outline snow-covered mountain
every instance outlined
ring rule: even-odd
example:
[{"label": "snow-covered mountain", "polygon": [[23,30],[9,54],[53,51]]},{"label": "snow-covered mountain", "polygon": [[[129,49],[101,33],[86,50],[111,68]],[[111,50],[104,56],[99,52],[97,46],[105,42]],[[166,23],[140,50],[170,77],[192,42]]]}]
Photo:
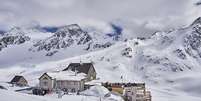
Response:
[{"label": "snow-covered mountain", "polygon": [[[53,54],[57,52],[61,49],[65,49],[69,47],[78,45],[79,46],[83,46],[83,50],[89,51],[87,50],[93,50],[99,48],[106,48],[114,44],[113,39],[113,38],[109,37],[111,38],[106,39],[106,34],[104,37],[102,33],[92,32],[94,33],[89,33],[81,29],[79,25],[75,24],[73,24],[71,25],[64,26],[60,28],[51,36],[43,40],[41,40],[33,45],[33,47],[29,50],[36,51],[40,51],[44,50],[48,52],[46,55],[48,56],[52,56]],[[100,34],[98,35],[94,36],[96,35],[94,34]]]},{"label": "snow-covered mountain", "polygon": [[[0,51],[0,64],[12,63],[10,61],[16,61],[10,68],[8,73],[8,68],[4,68],[0,69],[0,81],[6,81],[15,74],[25,75],[30,82],[31,85],[36,85],[38,81],[38,77],[43,73],[49,71],[61,70],[67,66],[71,62],[92,62],[96,69],[100,81],[122,82],[121,77],[123,75],[123,82],[146,82],[148,88],[150,88],[153,94],[153,100],[157,101],[161,100],[166,101],[176,101],[180,100],[185,101],[201,101],[200,95],[201,91],[201,70],[200,66],[201,62],[201,18],[197,18],[192,24],[187,27],[165,32],[157,32],[148,38],[136,38],[128,40],[124,40],[122,35],[120,33],[121,40],[117,40],[112,36],[120,34],[114,34],[102,33],[94,29],[85,31],[75,24],[74,25],[64,26],[60,28],[54,33],[49,33],[49,34],[36,30],[28,31],[26,30],[23,35],[30,37],[30,39],[21,44],[8,44],[12,47],[5,48]],[[21,54],[13,49],[21,50],[23,46],[24,53],[21,53],[22,56],[18,56],[15,58],[11,55],[6,59],[6,56],[9,52],[17,54]],[[6,60],[10,60],[9,62],[4,61]],[[110,33],[115,33],[115,31]],[[37,36],[41,35],[41,37]]]},{"label": "snow-covered mountain", "polygon": [[[98,50],[103,49],[109,47],[117,42],[121,36],[119,36],[118,32],[120,31],[116,31],[117,28],[111,31],[105,33],[98,30],[96,28],[86,27],[86,30],[84,30],[77,24],[70,24],[72,25],[68,25],[60,27],[42,27],[38,26],[30,27],[17,27],[13,28],[4,34],[0,36],[0,57],[5,57],[6,55],[6,58],[0,58],[1,62],[0,60],[1,65],[9,65],[18,64],[22,62],[27,62],[27,61],[39,63],[37,62],[43,62],[53,60],[58,60],[87,53],[89,52]],[[16,54],[20,55],[20,57],[18,58],[14,58],[12,57],[17,55]],[[47,57],[50,56],[52,57]]]},{"label": "snow-covered mountain", "polygon": [[[41,39],[33,44],[33,47],[29,49],[33,51],[43,51],[41,50],[47,51],[51,51],[55,50],[64,49],[73,45],[85,45],[87,46],[85,50],[87,50],[97,48],[104,48],[108,47],[113,44],[113,43],[109,41],[114,41],[119,39],[118,34],[120,33],[119,31],[115,32],[105,33],[106,34],[97,31],[89,32],[82,30],[80,26],[77,24],[70,24],[72,25],[68,25],[60,27],[59,27],[56,29],[40,28],[41,27],[22,29],[24,28],[17,27],[13,28],[9,31],[7,32],[3,35],[1,35],[1,47],[5,47],[9,45],[20,44],[22,44],[26,42],[27,41],[35,41],[35,38],[33,38],[29,35],[32,34],[37,34],[35,33],[46,34],[49,30],[52,34],[52,35],[44,39]],[[117,28],[113,26],[115,25],[111,25],[115,28]],[[51,30],[56,30],[55,32]]]},{"label": "snow-covered mountain", "polygon": [[33,49],[30,50],[35,51],[40,51],[44,50],[48,52],[47,55],[48,56],[50,56],[57,52],[59,51],[57,50],[63,49],[69,47],[73,45],[80,45],[89,44],[92,40],[91,36],[81,29],[77,24],[75,24],[71,25],[65,26],[57,30],[54,34],[54,35],[51,36],[45,39],[40,41],[33,45]]},{"label": "snow-covered mountain", "polygon": [[5,48],[10,45],[16,45],[17,43],[17,45],[25,43],[25,42],[30,40],[30,37],[29,37],[25,35],[25,32],[24,32],[19,28],[17,28],[17,27],[12,29],[6,33],[3,34],[5,35],[1,35],[0,38],[0,49],[1,51],[4,47]]}]

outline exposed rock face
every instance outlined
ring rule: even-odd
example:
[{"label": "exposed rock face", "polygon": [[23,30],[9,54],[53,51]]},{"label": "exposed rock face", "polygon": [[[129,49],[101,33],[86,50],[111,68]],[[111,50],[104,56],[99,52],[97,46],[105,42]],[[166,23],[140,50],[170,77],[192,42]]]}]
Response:
[{"label": "exposed rock face", "polygon": [[113,44],[109,42],[104,43],[106,44],[96,44],[92,47],[95,49],[96,48],[106,48],[111,46]]},{"label": "exposed rock face", "polygon": [[185,52],[184,54],[183,50],[179,49],[177,49],[173,51],[174,54],[181,59],[186,59],[187,58]]},{"label": "exposed rock face", "polygon": [[194,57],[197,58],[201,58],[201,17],[200,17],[194,21],[191,25],[190,27],[192,28],[192,31],[186,35],[186,37],[184,39],[184,44],[185,50],[189,55]]},{"label": "exposed rock face", "polygon": [[17,45],[25,43],[25,42],[30,40],[30,37],[26,36],[26,32],[25,34],[20,28],[13,28],[13,29],[1,36],[0,37],[0,50],[1,50],[6,47],[10,45]]},{"label": "exposed rock face", "polygon": [[[46,56],[51,56],[58,52],[60,51],[58,50],[65,49],[70,47],[83,46],[78,49],[89,51],[97,49],[101,49],[109,47],[114,44],[114,42],[113,37],[104,36],[104,34],[102,33],[93,32],[89,34],[89,33],[83,30],[82,30],[80,26],[76,24],[72,24],[70,25],[64,26],[59,28],[53,35],[43,40],[41,40],[35,43],[29,50],[33,52],[41,51],[45,51],[47,52]],[[93,37],[91,36],[92,34],[93,36]]]},{"label": "exposed rock face", "polygon": [[127,57],[131,58],[132,57],[131,52],[132,52],[132,48],[130,47],[125,48],[123,51],[122,49],[121,55]]},{"label": "exposed rock face", "polygon": [[[146,39],[147,40],[140,40],[143,44],[138,45],[141,47],[135,48],[134,46],[134,51],[137,49],[139,50],[136,55],[133,55],[134,58],[138,58],[133,61],[138,65],[134,66],[136,67],[141,71],[152,74],[150,73],[154,72],[158,76],[163,74],[155,72],[156,71],[162,71],[163,73],[167,72],[171,72],[175,73],[185,71],[192,70],[194,69],[201,64],[201,17],[200,17],[194,21],[191,25],[185,28],[178,29],[168,32],[158,32],[151,37]],[[128,50],[130,49],[125,49],[123,52],[124,56],[125,55],[129,53]],[[151,71],[149,70],[154,69]]]},{"label": "exposed rock face", "polygon": [[[17,27],[13,28],[9,31],[5,33],[0,35],[0,50],[1,50],[9,45],[17,45],[22,44],[28,41],[30,41],[29,45],[27,45],[30,52],[36,52],[43,51],[45,54],[45,56],[51,56],[58,52],[59,52],[63,49],[65,49],[71,47],[77,47],[78,50],[83,51],[90,51],[98,49],[101,49],[109,47],[114,44],[117,41],[112,39],[114,38],[106,35],[100,31],[94,30],[94,32],[89,32],[82,30],[80,26],[77,24],[70,24],[72,25],[68,25],[61,27],[49,28],[48,31],[44,31],[42,27],[25,28],[21,28]],[[49,36],[41,38],[39,36],[40,34],[44,36],[44,34],[48,34]]]},{"label": "exposed rock face", "polygon": [[184,71],[186,69],[190,69],[192,68],[184,64],[178,63],[175,61],[171,61],[169,58],[165,57],[151,56],[147,55],[143,55],[141,58],[143,62],[144,60],[145,65],[144,63],[144,66],[148,65],[146,66],[151,65],[149,66],[153,65],[157,65],[155,66],[159,68],[155,68],[161,71],[165,71],[178,72]]},{"label": "exposed rock face", "polygon": [[72,45],[81,45],[88,44],[92,39],[89,34],[86,33],[88,32],[83,31],[77,24],[73,24],[71,25],[65,26],[57,30],[54,35],[44,40],[42,40],[38,42],[35,45],[34,43],[34,47],[30,50],[39,51],[43,50],[48,51],[47,56],[50,56],[59,51],[54,51],[57,50],[64,48],[70,47]]}]

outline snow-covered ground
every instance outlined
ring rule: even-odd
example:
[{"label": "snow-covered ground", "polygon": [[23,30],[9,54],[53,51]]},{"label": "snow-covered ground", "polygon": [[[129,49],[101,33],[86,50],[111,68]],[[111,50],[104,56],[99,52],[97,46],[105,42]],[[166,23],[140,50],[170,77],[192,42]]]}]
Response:
[{"label": "snow-covered ground", "polygon": [[[28,81],[30,86],[38,86],[38,78],[45,72],[49,72],[63,70],[69,63],[74,62],[91,62],[93,63],[97,73],[97,78],[96,82],[145,82],[147,87],[151,92],[153,101],[201,101],[201,84],[201,67],[200,69],[201,61],[200,49],[201,45],[201,38],[200,29],[201,21],[196,22],[198,23],[194,23],[189,27],[171,31],[169,32],[157,32],[152,36],[148,38],[144,39],[133,39],[125,41],[115,41],[115,44],[109,47],[97,50],[93,50],[87,51],[83,50],[84,45],[74,45],[69,48],[62,49],[56,54],[50,57],[44,56],[45,51],[42,51],[33,53],[29,51],[24,51],[29,49],[30,44],[34,44],[29,41],[23,44],[10,46],[3,49],[0,53],[0,63],[2,68],[0,68],[0,81],[2,85],[7,87],[9,86],[3,85],[7,82],[11,80],[14,75],[23,75]],[[0,90],[0,93],[2,93],[0,98],[11,101],[16,94],[16,98],[23,96],[34,97],[34,99],[45,100],[53,100],[48,97],[41,97],[30,95],[26,95],[13,92],[11,87],[11,90],[7,91]],[[71,97],[65,95],[62,99],[71,101],[72,99],[76,101],[82,100],[83,96],[78,96],[70,95]],[[97,37],[97,42],[104,42],[104,37],[101,38]],[[98,97],[86,97],[87,99],[98,100]],[[3,95],[8,96],[14,96],[4,98]],[[37,39],[39,37],[33,36]],[[123,77],[123,80],[120,78]]]},{"label": "snow-covered ground", "polygon": [[100,98],[99,97],[95,97],[91,96],[89,97],[78,95],[65,95],[61,98],[57,98],[57,95],[51,94],[52,95],[41,96],[31,95],[20,93],[9,91],[4,90],[0,90],[0,95],[1,101],[17,101],[15,100],[20,101],[70,101],[74,100],[75,101],[99,101]]},{"label": "snow-covered ground", "polygon": [[[121,97],[118,95],[112,94],[105,88],[101,86],[95,86],[91,88],[84,92],[79,95],[73,94],[63,95],[62,97],[58,97],[58,94],[55,93],[47,94],[44,96],[31,95],[23,93],[15,92],[11,90],[1,90],[0,88],[0,95],[1,101],[15,101],[17,99],[19,101],[28,101],[26,100],[33,101],[73,101],[71,100],[78,101],[110,101],[123,101],[122,97]],[[108,96],[105,96],[106,95]]]},{"label": "snow-covered ground", "polygon": [[[199,86],[201,79],[200,72],[198,71],[190,71],[176,72],[172,72],[168,71],[168,72],[159,71],[155,73],[145,73],[148,71],[138,70],[138,69],[134,67],[135,62],[130,62],[135,60],[135,58],[130,58],[122,56],[121,55],[122,49],[126,48],[128,45],[128,43],[122,42],[119,43],[107,49],[102,50],[100,51],[92,52],[88,54],[62,60],[58,61],[48,62],[36,65],[33,67],[26,68],[26,67],[15,66],[8,69],[9,68],[0,69],[1,81],[4,82],[8,82],[15,75],[24,75],[29,82],[29,85],[34,86],[38,84],[38,79],[44,72],[48,72],[61,70],[65,68],[69,63],[74,62],[88,62],[93,62],[96,70],[97,72],[97,77],[101,79],[95,81],[97,81],[98,82],[107,82],[105,81],[114,82],[122,82],[121,78],[119,77],[123,76],[123,82],[145,82],[148,89],[149,90],[151,90],[153,101],[176,101],[180,100],[185,101],[201,101]],[[78,97],[78,98],[71,97],[71,99],[82,99],[82,97]],[[152,71],[156,68],[150,68],[150,71]],[[132,55],[136,55],[134,51]],[[159,75],[158,74],[158,73],[164,73]]]}]

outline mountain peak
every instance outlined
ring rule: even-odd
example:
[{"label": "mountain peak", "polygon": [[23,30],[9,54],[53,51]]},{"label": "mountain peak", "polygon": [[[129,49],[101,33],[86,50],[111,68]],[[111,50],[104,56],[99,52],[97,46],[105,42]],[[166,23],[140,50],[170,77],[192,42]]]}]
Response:
[{"label": "mountain peak", "polygon": [[70,29],[74,28],[73,29],[75,28],[77,29],[81,29],[81,28],[78,24],[72,24],[65,26],[68,27]]},{"label": "mountain peak", "polygon": [[24,30],[19,27],[13,27],[12,29],[5,33],[5,35],[8,35],[6,36],[11,35],[15,35],[13,36],[20,35],[25,35],[25,32],[23,31]]},{"label": "mountain peak", "polygon": [[59,29],[58,31],[65,30],[81,30],[81,27],[77,24],[69,24],[71,25],[67,25],[60,28]]}]

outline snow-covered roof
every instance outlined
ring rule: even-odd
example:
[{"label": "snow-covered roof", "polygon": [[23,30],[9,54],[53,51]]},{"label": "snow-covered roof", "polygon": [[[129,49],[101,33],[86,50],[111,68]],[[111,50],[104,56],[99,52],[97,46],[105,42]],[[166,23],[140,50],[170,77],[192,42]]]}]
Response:
[{"label": "snow-covered roof", "polygon": [[75,72],[69,71],[64,71],[60,72],[48,72],[47,75],[48,75],[54,79],[59,80],[64,80],[75,81],[79,81],[86,78],[86,74],[82,73],[78,73],[76,74]]},{"label": "snow-covered roof", "polygon": [[97,80],[91,80],[93,81],[85,82],[85,84],[92,85],[101,85],[102,82]]},{"label": "snow-covered roof", "polygon": [[[79,73],[83,73],[88,74],[90,69],[90,68],[94,68],[93,65],[92,63],[70,63],[68,67],[63,70],[64,71],[70,70],[73,71],[77,71]],[[95,70],[96,69],[94,69],[94,70]]]}]

